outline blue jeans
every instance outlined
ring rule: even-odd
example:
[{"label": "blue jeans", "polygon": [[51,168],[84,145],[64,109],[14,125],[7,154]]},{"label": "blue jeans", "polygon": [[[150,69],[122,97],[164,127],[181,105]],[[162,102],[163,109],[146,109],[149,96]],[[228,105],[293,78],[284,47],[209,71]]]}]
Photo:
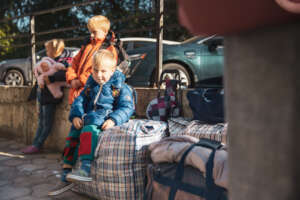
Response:
[{"label": "blue jeans", "polygon": [[44,105],[39,105],[39,117],[38,126],[33,143],[34,146],[38,148],[41,148],[51,131],[52,126],[54,121],[55,112],[56,108],[56,104],[48,104]]}]

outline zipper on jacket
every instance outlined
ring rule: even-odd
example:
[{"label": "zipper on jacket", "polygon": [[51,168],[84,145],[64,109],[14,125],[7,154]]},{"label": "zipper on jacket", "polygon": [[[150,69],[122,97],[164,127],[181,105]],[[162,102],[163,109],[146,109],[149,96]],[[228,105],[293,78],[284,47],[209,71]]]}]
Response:
[{"label": "zipper on jacket", "polygon": [[102,91],[103,84],[100,84],[100,87],[98,92],[94,101],[94,111],[96,111],[96,104]]}]

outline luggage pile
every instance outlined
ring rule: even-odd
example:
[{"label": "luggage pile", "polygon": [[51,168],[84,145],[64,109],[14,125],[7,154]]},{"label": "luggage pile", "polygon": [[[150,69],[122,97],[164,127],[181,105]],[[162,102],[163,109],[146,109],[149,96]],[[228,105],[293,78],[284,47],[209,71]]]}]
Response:
[{"label": "luggage pile", "polygon": [[[228,166],[227,159],[228,155],[225,144],[228,142],[227,137],[227,123],[224,123],[224,90],[220,88],[214,88],[206,89],[200,88],[187,93],[189,104],[193,112],[193,120],[187,120],[182,117],[171,115],[166,111],[164,117],[168,119],[168,136],[157,142],[152,143],[149,147],[152,163],[148,165],[147,174],[147,183],[144,200],[228,200]],[[176,107],[181,108],[178,102]],[[171,103],[164,103],[165,106]]]},{"label": "luggage pile", "polygon": [[180,200],[184,199],[189,200],[227,200],[228,176],[227,151],[225,147],[219,142],[206,139],[200,139],[200,140],[190,136],[173,136],[161,140],[150,145],[151,157],[153,164],[149,165],[147,175],[148,181],[145,195],[145,199],[150,200],[154,200],[158,199],[163,200]]},{"label": "luggage pile", "polygon": [[169,132],[170,136],[178,136],[187,135],[192,136],[199,139],[201,138],[205,138],[210,139],[216,141],[222,142],[223,144],[227,144],[227,128],[228,124],[226,123],[222,123],[212,124],[202,123],[201,121],[195,120],[190,121],[183,118],[170,118],[168,121]]},{"label": "luggage pile", "polygon": [[91,169],[92,182],[76,184],[74,190],[97,199],[106,200],[203,200],[228,200],[228,168],[227,159],[228,155],[226,147],[227,141],[227,123],[224,123],[223,98],[224,91],[219,89],[190,91],[187,95],[194,115],[193,121],[179,117],[182,112],[181,101],[177,96],[177,90],[180,86],[180,75],[169,69],[168,73],[174,73],[175,80],[165,80],[166,88],[164,96],[160,96],[160,90],[157,97],[148,105],[146,113],[148,120],[132,120],[124,124],[105,131],[100,134],[94,160]]},{"label": "luggage pile", "polygon": [[92,182],[80,183],[76,184],[74,190],[77,192],[82,193],[94,198],[104,200],[123,200],[142,199],[144,194],[144,190],[146,182],[146,172],[148,160],[150,159],[149,155],[147,151],[147,146],[151,143],[159,141],[164,136],[166,127],[167,127],[165,122],[146,120],[130,120],[129,122],[105,131],[100,134],[97,147],[95,153],[95,158],[91,168]]}]

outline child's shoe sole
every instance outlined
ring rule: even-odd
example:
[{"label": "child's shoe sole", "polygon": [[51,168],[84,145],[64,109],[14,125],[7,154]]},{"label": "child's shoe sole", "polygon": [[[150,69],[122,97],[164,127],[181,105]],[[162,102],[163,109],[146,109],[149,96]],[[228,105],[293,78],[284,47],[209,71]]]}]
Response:
[{"label": "child's shoe sole", "polygon": [[69,190],[73,187],[74,187],[74,183],[69,183],[71,182],[67,183],[65,182],[61,182],[57,184],[54,188],[53,190],[48,193],[48,196],[55,196],[63,193]]},{"label": "child's shoe sole", "polygon": [[66,177],[67,181],[74,182],[80,181],[87,182],[91,182],[92,180],[92,178],[90,177],[83,176],[71,173],[69,173]]}]

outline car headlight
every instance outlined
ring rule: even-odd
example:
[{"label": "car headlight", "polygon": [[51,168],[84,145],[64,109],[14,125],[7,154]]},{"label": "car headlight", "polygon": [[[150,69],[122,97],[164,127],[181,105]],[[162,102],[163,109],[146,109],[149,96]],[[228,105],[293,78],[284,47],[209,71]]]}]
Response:
[{"label": "car headlight", "polygon": [[3,60],[5,61],[1,61],[0,64],[1,65],[5,64],[7,61]]}]

